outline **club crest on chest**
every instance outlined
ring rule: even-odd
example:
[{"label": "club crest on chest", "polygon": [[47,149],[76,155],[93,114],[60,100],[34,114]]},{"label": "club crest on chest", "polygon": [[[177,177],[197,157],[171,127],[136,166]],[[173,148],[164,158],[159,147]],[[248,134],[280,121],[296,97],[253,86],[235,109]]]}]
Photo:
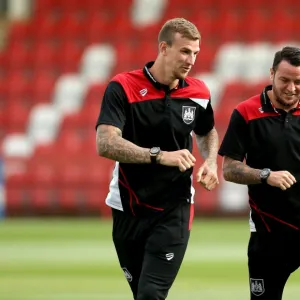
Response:
[{"label": "club crest on chest", "polygon": [[189,124],[190,124],[194,121],[195,117],[196,107],[188,106],[182,106],[182,118],[184,122],[184,123]]}]

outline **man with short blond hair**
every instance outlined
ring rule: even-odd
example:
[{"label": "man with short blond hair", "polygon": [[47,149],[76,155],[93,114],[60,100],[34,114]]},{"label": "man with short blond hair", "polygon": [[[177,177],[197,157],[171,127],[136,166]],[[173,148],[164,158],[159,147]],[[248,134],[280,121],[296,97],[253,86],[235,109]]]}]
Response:
[{"label": "man with short blond hair", "polygon": [[159,52],[155,61],[147,63],[143,69],[117,74],[108,85],[104,95],[101,111],[96,125],[97,131],[97,149],[99,155],[117,161],[106,202],[112,208],[113,222],[113,239],[121,267],[130,286],[135,300],[161,300],[166,299],[168,292],[174,281],[181,265],[188,243],[193,215],[193,199],[192,174],[196,161],[192,153],[192,133],[195,133],[198,147],[204,160],[197,173],[197,181],[208,190],[214,189],[218,183],[216,158],[218,145],[218,135],[214,127],[214,119],[209,90],[202,81],[188,76],[199,52],[200,35],[196,27],[187,20],[178,18],[167,21],[159,33]]}]

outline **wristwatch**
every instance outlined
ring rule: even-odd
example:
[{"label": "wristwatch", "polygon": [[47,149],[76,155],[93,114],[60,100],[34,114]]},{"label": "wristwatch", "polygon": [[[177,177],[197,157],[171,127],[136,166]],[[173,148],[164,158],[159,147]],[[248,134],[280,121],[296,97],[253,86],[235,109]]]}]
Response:
[{"label": "wristwatch", "polygon": [[160,147],[152,147],[149,152],[150,152],[150,156],[151,162],[152,164],[156,164],[157,162],[157,157],[158,155],[161,151]]},{"label": "wristwatch", "polygon": [[267,180],[270,175],[271,171],[270,169],[266,168],[265,168],[261,170],[259,175],[261,180],[261,183],[267,183]]}]

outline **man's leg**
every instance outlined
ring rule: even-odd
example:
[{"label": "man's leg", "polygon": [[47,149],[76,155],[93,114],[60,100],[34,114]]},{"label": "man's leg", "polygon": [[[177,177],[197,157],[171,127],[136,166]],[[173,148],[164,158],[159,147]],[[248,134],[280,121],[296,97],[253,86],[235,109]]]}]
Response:
[{"label": "man's leg", "polygon": [[145,234],[143,234],[143,228],[145,227],[140,219],[129,216],[117,210],[113,210],[113,239],[115,247],[118,257],[120,265],[129,284],[133,294],[134,299],[137,299],[137,293],[140,275],[144,257],[145,241]]},{"label": "man's leg", "polygon": [[272,233],[261,236],[256,233],[252,233],[250,239],[248,249],[248,258],[249,280],[251,300],[281,300],[285,284],[291,273],[288,262],[289,260],[283,248],[283,243],[280,239],[278,240]]},{"label": "man's leg", "polygon": [[179,270],[185,254],[190,234],[189,226],[190,214],[190,204],[185,202],[181,203],[177,207],[165,212],[158,222],[154,225],[146,245],[145,254],[138,287],[138,292],[136,300],[162,300],[166,299],[168,292],[174,281]]}]

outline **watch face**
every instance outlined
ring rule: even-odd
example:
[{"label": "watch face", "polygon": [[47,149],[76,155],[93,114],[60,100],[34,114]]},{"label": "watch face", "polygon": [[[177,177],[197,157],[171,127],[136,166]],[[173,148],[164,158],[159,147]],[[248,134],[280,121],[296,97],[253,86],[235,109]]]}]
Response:
[{"label": "watch face", "polygon": [[262,170],[261,174],[262,176],[266,176],[268,172],[266,170]]},{"label": "watch face", "polygon": [[150,149],[150,153],[154,155],[158,154],[160,152],[160,148],[158,147],[154,147]]},{"label": "watch face", "polygon": [[269,171],[270,173],[269,169],[263,169],[261,172],[260,176],[261,178],[265,178],[267,175],[268,177]]}]

